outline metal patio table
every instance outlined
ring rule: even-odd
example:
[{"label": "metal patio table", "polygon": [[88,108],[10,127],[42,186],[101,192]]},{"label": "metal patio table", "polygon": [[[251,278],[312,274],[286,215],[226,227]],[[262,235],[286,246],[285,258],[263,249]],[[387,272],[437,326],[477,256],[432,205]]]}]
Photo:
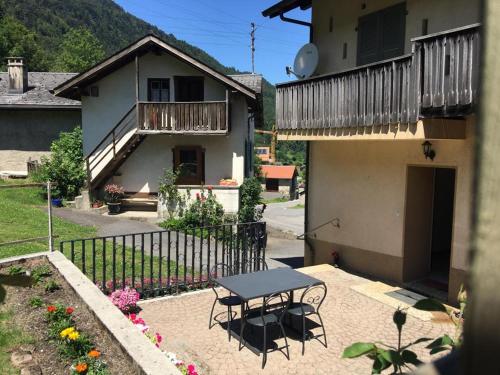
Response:
[{"label": "metal patio table", "polygon": [[[244,318],[245,306],[250,300],[266,297],[276,293],[290,292],[290,301],[293,302],[293,291],[316,285],[324,284],[323,281],[289,268],[279,268],[275,269],[224,277],[216,279],[216,283],[241,298],[241,317]],[[259,355],[261,351],[253,346],[247,345],[250,350]],[[234,332],[230,332],[237,340],[240,336]]]}]

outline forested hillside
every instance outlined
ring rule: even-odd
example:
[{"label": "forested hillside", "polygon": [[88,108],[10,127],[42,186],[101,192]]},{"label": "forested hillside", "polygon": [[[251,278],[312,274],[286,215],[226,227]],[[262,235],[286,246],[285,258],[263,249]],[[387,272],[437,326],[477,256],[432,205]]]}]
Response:
[{"label": "forested hillside", "polygon": [[[4,58],[9,55],[23,56],[29,59],[30,69],[45,71],[57,70],[60,64],[58,58],[61,54],[66,35],[72,31],[80,29],[86,29],[101,43],[105,55],[109,55],[148,33],[155,33],[169,43],[195,57],[212,67],[226,74],[240,73],[233,67],[227,67],[201,49],[181,40],[134,16],[110,0],[0,0],[0,68],[4,70]],[[271,127],[275,114],[275,87],[265,80],[264,95],[264,102],[266,127]]]}]

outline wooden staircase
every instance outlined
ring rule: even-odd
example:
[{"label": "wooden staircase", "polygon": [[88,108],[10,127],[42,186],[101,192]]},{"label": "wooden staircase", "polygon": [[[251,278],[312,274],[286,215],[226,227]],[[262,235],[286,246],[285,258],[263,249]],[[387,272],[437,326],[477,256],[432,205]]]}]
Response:
[{"label": "wooden staircase", "polygon": [[104,182],[118,170],[128,157],[145,139],[146,135],[137,133],[137,112],[135,104],[120,120],[117,124],[86,157],[87,175],[88,185],[91,190],[95,190],[101,187]]}]

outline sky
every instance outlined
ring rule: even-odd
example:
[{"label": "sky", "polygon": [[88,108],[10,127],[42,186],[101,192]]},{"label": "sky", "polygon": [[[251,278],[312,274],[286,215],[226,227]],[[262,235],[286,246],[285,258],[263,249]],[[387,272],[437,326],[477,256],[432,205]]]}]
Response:
[{"label": "sky", "polygon": [[[273,84],[293,79],[285,74],[286,65],[293,66],[294,58],[301,46],[308,42],[309,34],[308,27],[288,23],[280,21],[278,17],[273,19],[263,18],[261,12],[279,0],[115,0],[115,2],[132,14],[187,42],[204,50],[226,66],[233,66],[242,71],[251,71],[250,30],[250,22],[256,23],[255,44],[255,71],[262,74]],[[310,21],[310,11],[294,10],[286,16]]]}]

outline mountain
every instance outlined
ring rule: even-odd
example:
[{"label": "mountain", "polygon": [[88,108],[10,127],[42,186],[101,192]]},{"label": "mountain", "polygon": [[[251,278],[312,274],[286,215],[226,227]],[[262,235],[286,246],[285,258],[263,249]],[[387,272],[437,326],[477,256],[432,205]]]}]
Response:
[{"label": "mountain", "polygon": [[[0,17],[9,16],[17,20],[33,33],[36,41],[44,52],[49,70],[59,49],[63,36],[72,29],[79,27],[84,27],[90,30],[103,45],[108,56],[148,33],[154,33],[167,42],[189,54],[222,73],[229,74],[246,73],[239,71],[235,68],[225,66],[201,49],[177,38],[172,34],[167,33],[127,12],[111,0],[0,0]],[[275,116],[275,87],[264,79],[264,90],[263,95],[266,127],[271,127]]]}]

